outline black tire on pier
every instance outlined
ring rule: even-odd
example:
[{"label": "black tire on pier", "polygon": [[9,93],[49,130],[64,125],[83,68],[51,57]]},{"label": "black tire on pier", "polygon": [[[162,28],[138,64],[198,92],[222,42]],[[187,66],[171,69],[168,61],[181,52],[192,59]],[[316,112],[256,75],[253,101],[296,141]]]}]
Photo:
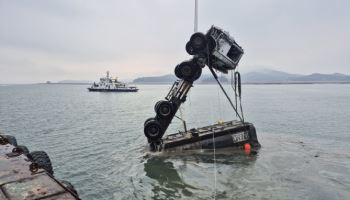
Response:
[{"label": "black tire on pier", "polygon": [[4,139],[5,137],[9,144],[10,144],[16,147],[17,145],[17,141],[15,137],[10,135],[3,135]]},{"label": "black tire on pier", "polygon": [[165,119],[166,119],[170,118],[173,112],[173,106],[171,102],[167,101],[162,101],[158,104],[156,112],[159,117]]},{"label": "black tire on pier", "polygon": [[162,127],[160,123],[156,120],[155,119],[147,122],[144,127],[144,133],[146,137],[153,141],[157,140],[161,138],[163,133],[162,132]]},{"label": "black tire on pier", "polygon": [[192,53],[191,55],[197,54],[202,52],[206,49],[207,45],[207,41],[206,37],[203,33],[197,32],[192,35],[189,42],[189,46],[188,48],[186,44],[186,51],[187,49],[191,50],[192,48]]},{"label": "black tire on pier", "polygon": [[53,170],[50,158],[49,157],[46,152],[42,151],[32,151],[28,156],[33,162],[37,163],[39,167],[45,170],[50,174],[53,175]]},{"label": "black tire on pier", "polygon": [[60,182],[71,192],[78,197],[78,193],[73,185],[73,183],[72,185],[69,181],[61,180]]},{"label": "black tire on pier", "polygon": [[29,150],[26,146],[22,145],[18,145],[16,148],[20,150],[22,153],[23,154],[27,156],[29,154]]}]

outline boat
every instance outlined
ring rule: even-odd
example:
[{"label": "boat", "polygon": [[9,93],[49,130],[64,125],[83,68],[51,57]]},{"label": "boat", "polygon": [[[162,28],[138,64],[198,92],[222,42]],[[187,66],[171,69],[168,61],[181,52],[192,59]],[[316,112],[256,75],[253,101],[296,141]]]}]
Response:
[{"label": "boat", "polygon": [[91,87],[87,88],[90,92],[137,92],[139,89],[135,86],[129,86],[125,83],[118,81],[118,79],[117,78],[113,79],[109,74],[109,71],[106,72],[106,77],[104,77],[100,78],[100,82],[98,83],[96,83],[94,82]]}]

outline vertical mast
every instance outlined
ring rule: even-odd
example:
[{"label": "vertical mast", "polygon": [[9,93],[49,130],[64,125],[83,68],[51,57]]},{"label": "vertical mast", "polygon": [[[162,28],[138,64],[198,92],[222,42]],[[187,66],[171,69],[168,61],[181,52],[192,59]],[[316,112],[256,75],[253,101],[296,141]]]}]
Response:
[{"label": "vertical mast", "polygon": [[194,21],[194,32],[198,32],[198,0],[195,0],[195,6]]}]

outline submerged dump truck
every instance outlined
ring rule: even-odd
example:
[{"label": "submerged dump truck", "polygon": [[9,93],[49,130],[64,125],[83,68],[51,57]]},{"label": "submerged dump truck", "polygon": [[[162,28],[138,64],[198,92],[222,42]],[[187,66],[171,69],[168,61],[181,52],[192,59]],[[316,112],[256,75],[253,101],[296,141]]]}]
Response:
[{"label": "submerged dump truck", "polygon": [[[228,73],[228,71],[234,72],[244,52],[243,50],[229,34],[229,33],[217,27],[213,26],[205,33],[197,32],[192,35],[185,48],[188,54],[193,56],[190,60],[184,61],[175,67],[175,74],[178,79],[173,85],[164,100],[158,101],[154,108],[156,116],[146,120],[144,124],[144,133],[148,140],[151,151],[171,151],[177,149],[187,150],[188,149],[205,149],[222,148],[234,146],[242,147],[247,144],[254,148],[260,148],[254,125],[244,121],[243,112],[241,104],[241,80],[239,72],[232,73],[232,77],[235,77],[232,86],[235,96],[235,104],[231,99],[218,79],[216,72]],[[234,111],[233,115],[239,119],[194,129],[187,130],[185,121],[175,115],[181,104],[186,101],[187,95],[193,84],[202,75],[202,69],[207,66],[222,90]],[[163,137],[168,127],[171,123],[174,117],[178,118],[184,122],[184,131]],[[240,104],[240,114],[237,103],[238,99]]]},{"label": "submerged dump truck", "polygon": [[79,199],[77,191],[74,188],[69,182],[56,179],[53,174],[52,166],[48,155],[43,151],[37,151],[29,152],[28,148],[22,145],[18,145],[15,137],[8,135],[0,134],[0,200],[40,200],[38,199],[47,200],[74,200]]}]

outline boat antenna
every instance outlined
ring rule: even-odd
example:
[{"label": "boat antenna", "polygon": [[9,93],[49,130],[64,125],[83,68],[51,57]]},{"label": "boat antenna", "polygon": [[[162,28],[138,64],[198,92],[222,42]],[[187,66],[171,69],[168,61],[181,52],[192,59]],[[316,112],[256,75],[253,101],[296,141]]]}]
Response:
[{"label": "boat antenna", "polygon": [[198,32],[198,0],[195,0],[195,5],[194,20],[194,32]]}]

